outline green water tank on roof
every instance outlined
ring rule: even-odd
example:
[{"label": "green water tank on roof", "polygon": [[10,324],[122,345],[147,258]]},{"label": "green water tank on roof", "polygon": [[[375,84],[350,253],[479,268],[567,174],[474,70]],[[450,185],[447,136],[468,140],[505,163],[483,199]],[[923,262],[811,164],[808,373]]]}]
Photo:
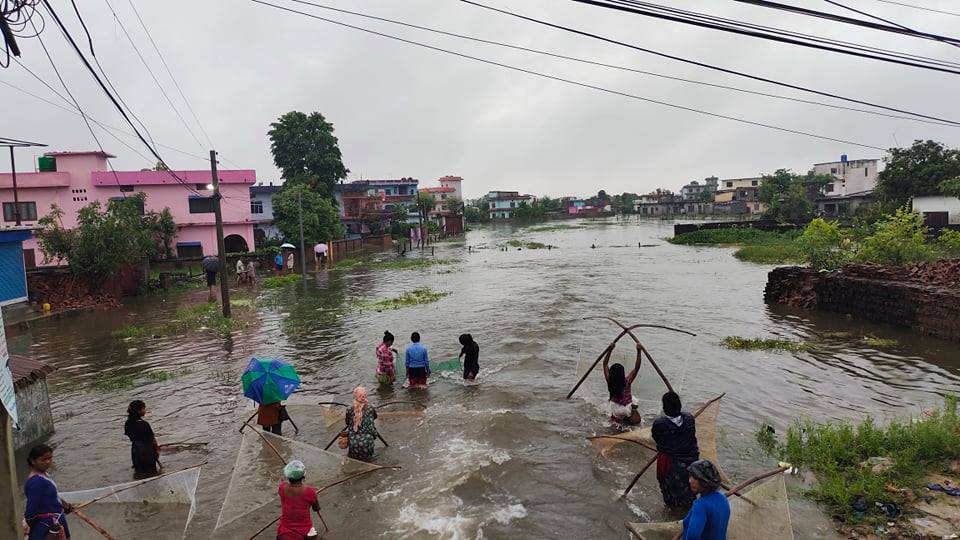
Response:
[{"label": "green water tank on roof", "polygon": [[38,159],[38,170],[41,172],[54,172],[57,170],[56,165],[56,158],[52,156],[40,156]]}]

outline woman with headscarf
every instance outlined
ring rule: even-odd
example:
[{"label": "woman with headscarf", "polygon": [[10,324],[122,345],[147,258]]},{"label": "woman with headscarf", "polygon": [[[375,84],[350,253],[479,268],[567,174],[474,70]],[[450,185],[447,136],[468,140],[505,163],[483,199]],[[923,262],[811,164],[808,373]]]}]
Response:
[{"label": "woman with headscarf", "polygon": [[688,467],[689,477],[689,486],[698,496],[683,522],[683,540],[725,540],[727,536],[727,531],[730,515],[729,503],[725,494],[718,491],[721,481],[719,474],[714,465],[708,460],[700,460],[693,463]]},{"label": "woman with headscarf", "polygon": [[696,434],[695,418],[689,413],[683,412],[680,398],[675,392],[666,392],[662,398],[663,414],[654,421],[652,428],[652,436],[657,446],[657,476],[664,502],[669,506],[678,507],[688,507],[693,503],[695,496],[689,485],[687,466],[699,459],[699,450]]},{"label": "woman with headscarf", "polygon": [[374,458],[375,442],[378,436],[375,424],[377,412],[368,402],[368,392],[364,386],[358,386],[353,392],[354,401],[352,407],[347,410],[345,419],[348,444],[348,457],[363,461],[370,461]]},{"label": "woman with headscarf", "polygon": [[608,389],[610,412],[610,420],[615,423],[633,425],[641,423],[642,419],[633,400],[631,387],[638,374],[642,360],[642,347],[638,342],[636,346],[637,354],[634,368],[629,374],[625,374],[624,366],[619,363],[615,363],[611,366],[609,365],[612,349],[607,350],[603,362],[603,370]]},{"label": "woman with headscarf", "polygon": [[281,505],[281,515],[277,530],[277,540],[315,540],[318,536],[312,522],[311,509],[319,514],[320,509],[316,488],[304,484],[305,470],[304,464],[298,460],[293,460],[286,465],[283,471],[286,482],[281,482],[278,489]]},{"label": "woman with headscarf", "polygon": [[459,336],[459,341],[462,347],[459,357],[463,358],[463,378],[466,380],[474,380],[478,374],[479,370],[479,346],[468,332]]},{"label": "woman with headscarf", "polygon": [[127,410],[128,416],[124,428],[124,432],[131,442],[131,457],[136,479],[147,478],[158,474],[159,456],[159,446],[149,423],[143,419],[146,413],[146,404],[140,400],[135,400],[130,403]]}]

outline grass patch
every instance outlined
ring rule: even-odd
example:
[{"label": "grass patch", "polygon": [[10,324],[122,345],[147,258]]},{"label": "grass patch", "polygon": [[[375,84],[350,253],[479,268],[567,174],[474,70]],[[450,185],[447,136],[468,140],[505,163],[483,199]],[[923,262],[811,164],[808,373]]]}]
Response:
[{"label": "grass patch", "polygon": [[555,225],[548,225],[533,227],[528,230],[534,232],[549,232],[569,230],[583,229],[587,227],[579,225],[561,224]]},{"label": "grass patch", "polygon": [[128,325],[117,330],[111,333],[111,336],[116,339],[131,339],[148,337],[152,336],[152,332],[146,328],[136,325]]},{"label": "grass patch", "polygon": [[870,336],[863,337],[863,342],[870,347],[882,349],[887,348],[892,348],[898,346],[899,344],[898,340],[892,339],[878,338]]},{"label": "grass patch", "polygon": [[[901,507],[909,503],[901,489],[908,488],[920,493],[928,474],[942,471],[950,460],[960,458],[960,417],[957,412],[957,397],[947,396],[943,409],[933,411],[919,418],[893,422],[886,426],[877,426],[870,417],[859,423],[815,423],[811,421],[799,421],[789,428],[785,442],[776,444],[775,455],[796,466],[808,468],[816,473],[819,483],[807,493],[830,510],[832,515],[847,523],[884,523],[891,520],[881,514],[875,503],[895,503]],[[873,458],[888,458],[889,467],[875,467],[867,461]],[[851,505],[860,500],[866,503],[866,511],[858,511]]]},{"label": "grass patch", "polygon": [[802,263],[804,259],[796,240],[802,232],[798,230],[784,233],[773,232],[744,227],[721,229],[705,229],[679,235],[669,239],[670,243],[678,245],[710,245],[714,246],[735,245],[741,246],[733,255],[742,261],[765,264]]},{"label": "grass patch", "polygon": [[149,383],[168,381],[191,373],[190,369],[185,367],[177,370],[167,371],[164,370],[147,372],[144,377]]},{"label": "grass patch", "polygon": [[804,259],[799,247],[793,240],[787,239],[777,239],[777,240],[741,247],[733,255],[740,260],[760,264],[772,264],[803,263]]},{"label": "grass patch", "polygon": [[376,262],[370,266],[371,269],[384,270],[402,270],[425,269],[434,266],[452,265],[457,261],[446,259],[414,258],[397,258],[392,260]]},{"label": "grass patch", "polygon": [[849,332],[841,331],[829,331],[821,334],[821,337],[828,339],[848,339],[853,335]]},{"label": "grass patch", "polygon": [[184,334],[192,330],[204,329],[211,330],[222,337],[229,336],[233,331],[243,327],[244,323],[236,317],[224,318],[219,303],[206,303],[180,309],[174,314],[174,319],[165,325],[163,329],[163,335],[175,335]]},{"label": "grass patch", "polygon": [[537,249],[546,249],[548,246],[542,243],[533,241],[524,241],[515,239],[511,239],[506,242],[506,246],[521,249],[525,248],[534,250]]},{"label": "grass patch", "polygon": [[368,302],[363,302],[356,304],[359,309],[373,310],[380,311],[397,309],[436,302],[450,293],[434,291],[428,287],[423,287],[406,292],[397,297]]},{"label": "grass patch", "polygon": [[733,227],[735,228],[711,229],[703,229],[675,236],[667,240],[672,244],[683,245],[708,245],[751,244],[766,241],[775,240],[784,235],[779,233],[764,231],[749,227]]},{"label": "grass patch", "polygon": [[303,279],[301,275],[297,274],[287,274],[289,275],[267,277],[261,281],[261,285],[265,288],[269,289],[272,288],[281,288],[291,283],[295,283],[300,281]]},{"label": "grass patch", "polygon": [[346,271],[355,269],[359,267],[371,264],[372,258],[371,256],[361,256],[359,257],[349,258],[337,261],[331,266],[331,270],[342,271]]},{"label": "grass patch", "polygon": [[722,342],[723,346],[730,349],[754,351],[758,350],[773,351],[786,351],[797,352],[810,350],[814,347],[807,343],[777,339],[751,338],[746,338],[738,336],[726,336]]},{"label": "grass patch", "polygon": [[100,373],[94,377],[92,381],[88,384],[89,389],[99,392],[114,392],[132,388],[137,385],[134,375],[124,374]]}]

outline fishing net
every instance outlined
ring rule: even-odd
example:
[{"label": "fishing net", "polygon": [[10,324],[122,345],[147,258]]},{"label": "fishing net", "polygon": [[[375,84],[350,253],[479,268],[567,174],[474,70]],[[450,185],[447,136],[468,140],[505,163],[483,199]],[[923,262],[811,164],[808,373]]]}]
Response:
[{"label": "fishing net", "polygon": [[307,483],[319,489],[354,476],[358,477],[383,468],[379,466],[351,459],[339,454],[325,451],[316,446],[270,433],[260,433],[252,426],[244,430],[234,469],[217,523],[216,528],[220,528],[277,501],[277,488],[282,479],[282,470],[286,463],[296,458],[305,464]]},{"label": "fishing net", "polygon": [[463,368],[459,359],[453,359],[444,361],[431,362],[430,367],[431,371],[440,373],[445,372],[451,372],[462,371]]},{"label": "fishing net", "polygon": [[[716,466],[724,482],[730,482],[718,462],[716,441],[717,429],[717,423],[722,395],[707,402],[694,411],[696,419],[696,435],[701,459],[708,459]],[[650,426],[618,434],[590,437],[591,444],[599,451],[602,456],[607,457],[614,449],[621,445],[626,444],[643,454],[645,460],[653,457],[656,452],[656,444],[652,438]]]},{"label": "fishing net", "polygon": [[[424,416],[426,406],[418,402],[410,401],[394,401],[380,404],[374,406],[377,412],[378,420],[405,418],[418,418]],[[348,407],[340,405],[316,405],[312,406],[314,411],[319,408],[328,430],[334,427],[343,428],[345,421],[345,414]]]},{"label": "fishing net", "polygon": [[[780,540],[790,540],[794,538],[784,478],[781,474],[761,482],[742,493],[743,497],[729,496],[731,514],[727,534],[728,540],[764,540],[774,538]],[[656,523],[627,523],[627,529],[639,540],[672,540],[682,529],[682,522],[660,522]]]},{"label": "fishing net", "polygon": [[[101,488],[59,493],[61,499],[76,506],[91,503],[80,510],[116,538],[135,538],[139,537],[162,539],[183,538],[195,512],[196,506],[196,492],[200,471],[200,466],[140,481],[125,483]],[[75,520],[71,532],[75,540],[102,538],[100,534]]]}]

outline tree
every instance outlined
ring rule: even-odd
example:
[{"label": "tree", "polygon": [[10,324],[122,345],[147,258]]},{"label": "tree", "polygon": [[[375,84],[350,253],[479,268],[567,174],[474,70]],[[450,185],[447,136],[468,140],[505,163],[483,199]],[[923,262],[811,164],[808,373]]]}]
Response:
[{"label": "tree", "polygon": [[489,213],[482,209],[472,206],[467,206],[465,209],[465,218],[468,223],[485,223],[490,221]]},{"label": "tree", "polygon": [[706,190],[699,192],[699,200],[702,202],[712,202],[714,199],[715,192]]},{"label": "tree", "polygon": [[302,200],[302,213],[305,245],[312,245],[318,242],[341,238],[346,230],[340,222],[339,213],[330,201],[303,185],[284,185],[281,191],[273,196],[272,200],[274,215],[274,222],[284,239],[295,244],[299,244],[299,213],[298,194]]},{"label": "tree", "polygon": [[905,206],[913,196],[924,195],[937,195],[942,193],[941,186],[943,182],[960,176],[960,150],[947,148],[944,144],[930,140],[924,141],[916,140],[910,148],[892,148],[885,159],[886,167],[878,176],[876,191],[879,199],[889,209]]},{"label": "tree", "polygon": [[275,165],[280,169],[286,184],[304,184],[325,198],[333,200],[334,186],[338,181],[346,178],[349,171],[342,163],[342,158],[333,126],[318,112],[314,112],[309,115],[298,111],[291,111],[280,117],[277,122],[271,123],[271,128],[268,133]]},{"label": "tree", "polygon": [[525,201],[521,201],[514,210],[513,214],[513,218],[518,221],[529,221],[541,219],[545,216],[546,211],[543,207],[535,203],[532,206]]},{"label": "tree", "polygon": [[146,196],[140,192],[124,199],[111,201],[105,209],[98,200],[80,209],[77,214],[77,227],[67,230],[62,223],[63,211],[55,204],[50,213],[39,220],[40,229],[35,233],[46,261],[67,261],[70,271],[86,279],[95,286],[120,271],[123,267],[139,263],[145,259],[152,259],[168,255],[176,227],[169,209],[159,211],[143,212]]},{"label": "tree", "polygon": [[417,198],[415,199],[418,210],[423,219],[427,219],[430,213],[436,206],[436,197],[431,193],[418,193]]},{"label": "tree", "polygon": [[818,194],[822,192],[823,187],[834,180],[830,175],[815,175],[811,173],[803,176],[794,174],[789,169],[779,169],[771,175],[763,175],[761,184],[758,191],[758,198],[768,206],[763,218],[785,221],[805,220],[811,218],[814,213],[814,206],[810,198],[811,192]]},{"label": "tree", "polygon": [[960,198],[960,175],[958,177],[943,181],[939,184],[939,188],[942,194],[946,195]]},{"label": "tree", "polygon": [[850,254],[845,248],[848,243],[836,221],[826,221],[819,217],[811,221],[797,241],[800,247],[800,252],[807,263],[816,270],[834,270],[849,262]]}]

